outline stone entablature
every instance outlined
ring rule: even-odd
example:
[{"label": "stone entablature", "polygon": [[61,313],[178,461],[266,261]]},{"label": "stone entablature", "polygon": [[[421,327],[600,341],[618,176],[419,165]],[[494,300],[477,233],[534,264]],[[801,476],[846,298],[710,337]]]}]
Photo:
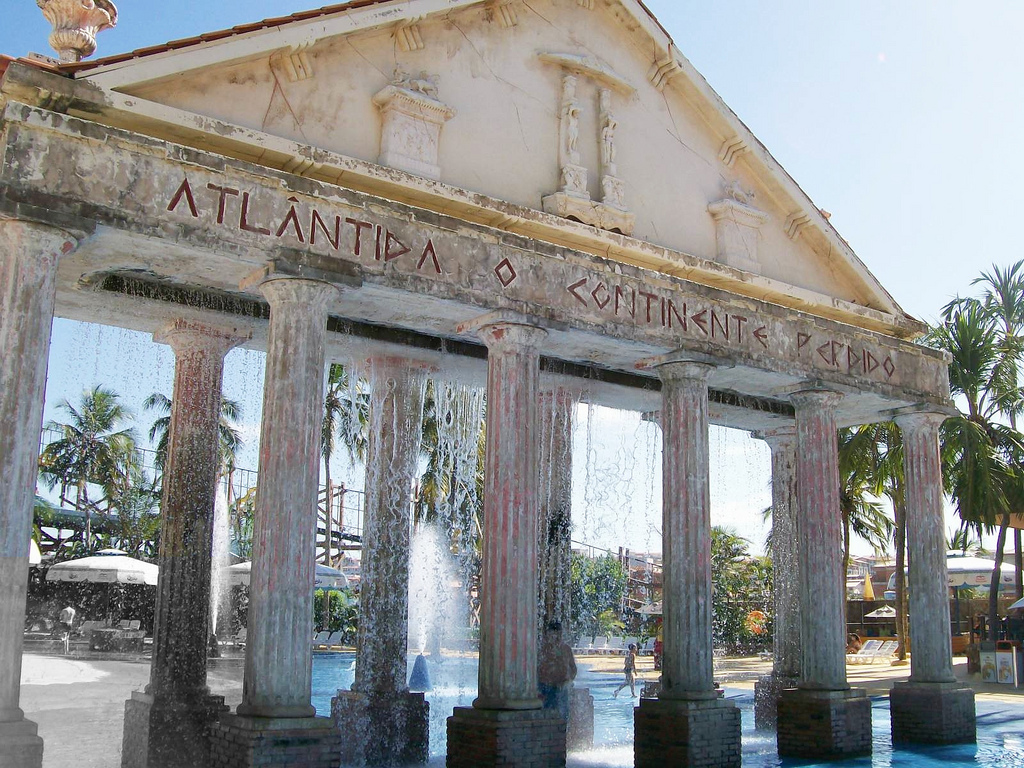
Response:
[{"label": "stone entablature", "polygon": [[[602,365],[630,370],[638,359],[659,351],[686,349],[729,358],[735,366],[763,371],[760,376],[730,375],[729,388],[742,393],[764,395],[766,390],[811,377],[871,393],[871,412],[922,399],[944,406],[948,390],[945,362],[940,354],[908,343],[706,287],[320,183],[10,102],[5,109],[4,173],[0,178],[0,215],[19,215],[26,211],[64,223],[75,216],[85,230],[99,224],[207,252],[210,260],[227,259],[208,286],[233,291],[247,272],[285,249],[291,259],[306,259],[389,291],[419,294],[420,322],[444,336],[453,333],[452,310],[434,306],[436,298],[476,308],[467,312],[510,309],[573,329],[619,339],[619,343],[593,341]],[[133,268],[124,258],[106,268]],[[400,314],[407,316],[416,309],[404,305]],[[347,299],[346,307],[358,307],[358,300]]]}]

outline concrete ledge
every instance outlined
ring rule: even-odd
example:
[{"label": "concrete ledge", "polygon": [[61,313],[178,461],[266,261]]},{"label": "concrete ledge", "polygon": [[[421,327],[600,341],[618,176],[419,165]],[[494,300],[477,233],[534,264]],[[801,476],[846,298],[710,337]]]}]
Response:
[{"label": "concrete ledge", "polygon": [[870,755],[872,750],[871,703],[863,690],[822,691],[799,689],[786,689],[781,694],[778,706],[778,749],[780,757],[821,760],[833,760]]},{"label": "concrete ledge", "polygon": [[448,747],[446,768],[480,768],[484,766],[499,766],[503,768],[563,768],[566,763],[566,725],[557,711],[548,709],[518,710],[488,710],[460,706],[447,721]]},{"label": "concrete ledge", "polygon": [[341,737],[340,759],[343,765],[392,767],[424,763],[429,759],[429,704],[422,693],[398,692],[386,695],[371,695],[340,689],[331,704],[332,720]]},{"label": "concrete ledge", "polygon": [[973,690],[958,683],[936,684],[901,682],[895,684],[890,694],[891,724],[892,739],[894,743],[941,744],[972,743],[977,741],[975,694]]},{"label": "concrete ledge", "polygon": [[36,722],[25,719],[15,722],[0,723],[0,765],[4,768],[41,768],[43,753],[43,739],[38,736]]},{"label": "concrete ledge", "polygon": [[307,768],[338,768],[340,760],[341,737],[330,718],[259,718],[234,715],[223,715],[211,728],[209,768],[293,768],[298,765]]},{"label": "concrete ledge", "polygon": [[778,702],[783,690],[796,687],[798,683],[798,678],[788,678],[766,675],[761,677],[756,681],[754,691],[754,711],[755,727],[760,730],[772,730],[776,728],[778,720]]},{"label": "concrete ledge", "polygon": [[640,704],[634,711],[634,768],[660,768],[667,766],[686,768],[731,768],[741,766],[742,755],[740,710],[731,702],[719,699],[686,701],[681,700],[641,699]]}]

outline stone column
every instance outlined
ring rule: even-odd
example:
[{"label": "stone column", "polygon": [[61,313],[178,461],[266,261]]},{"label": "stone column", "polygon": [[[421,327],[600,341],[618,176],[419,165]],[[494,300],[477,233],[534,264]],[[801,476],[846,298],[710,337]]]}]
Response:
[{"label": "stone column", "polygon": [[[556,673],[562,671],[561,652],[568,639],[571,620],[572,455],[574,418],[578,395],[561,385],[541,394],[539,409],[540,431],[540,508],[538,534],[539,579],[538,678],[543,685],[547,668]],[[558,695],[566,698],[565,707],[568,712],[567,733],[567,748],[572,751],[590,749],[593,745],[593,699],[588,689],[574,687],[570,681]]]},{"label": "stone column", "polygon": [[286,754],[292,739],[308,744],[304,766],[336,766],[341,742],[329,718],[316,718],[311,701],[311,682],[316,510],[319,475],[319,444],[323,412],[326,321],[329,302],[339,293],[335,287],[321,281],[273,275],[259,286],[271,309],[262,422],[247,640],[242,700],[235,715],[224,715],[214,733],[214,767],[221,768],[262,764]]},{"label": "stone column", "polygon": [[837,410],[842,395],[821,389],[806,389],[790,395],[796,411],[797,439],[798,540],[803,565],[800,570],[801,672],[799,688],[783,691],[778,707],[778,744],[780,756],[813,759],[837,759],[871,752],[870,702],[861,690],[851,690],[846,681],[846,614],[845,575],[842,571],[842,531],[839,492]]},{"label": "stone column", "polygon": [[709,490],[708,379],[714,369],[710,364],[673,360],[655,368],[662,382],[663,478],[663,640],[662,681],[658,699],[642,699],[635,713],[635,765],[639,768],[667,765],[706,766],[741,765],[740,711],[733,703],[718,698],[713,679],[710,494]]},{"label": "stone column", "polygon": [[50,337],[55,301],[58,260],[76,247],[76,240],[65,232],[47,226],[12,220],[0,220],[0,350],[0,476],[0,609],[0,753],[13,768],[38,768],[42,761],[43,744],[34,722],[26,720],[19,706],[29,550]]},{"label": "stone column", "polygon": [[774,633],[772,674],[761,678],[755,686],[755,723],[758,728],[774,728],[777,722],[778,697],[783,689],[796,687],[799,681],[801,668],[800,583],[800,561],[797,532],[797,512],[796,431],[794,427],[783,427],[772,431],[755,434],[757,438],[765,440],[771,450],[772,472],[772,550],[774,589]]},{"label": "stone column", "polygon": [[209,761],[209,726],[224,709],[222,696],[210,697],[206,682],[208,644],[213,518],[218,474],[219,434],[224,358],[228,351],[248,339],[248,334],[233,327],[215,327],[180,319],[154,335],[154,341],[172,346],[176,359],[166,463],[164,467],[158,582],[150,683],[145,693],[137,692],[127,701],[121,768],[189,767]]},{"label": "stone column", "polygon": [[[448,722],[448,768],[501,764],[510,765],[557,764],[564,764],[565,723],[556,711],[542,709],[537,686],[537,535],[539,496],[538,443],[539,347],[547,332],[519,322],[486,321],[474,328],[488,348],[487,411],[482,571],[480,585],[479,695],[471,708],[457,708]],[[551,744],[550,750],[538,758],[537,744]]]},{"label": "stone column", "polygon": [[372,357],[365,368],[371,385],[369,444],[367,451],[358,644],[355,678],[351,691],[340,690],[332,703],[333,719],[343,735],[342,756],[343,764],[400,765],[426,762],[429,756],[428,705],[422,693],[410,693],[407,685],[410,510],[413,483],[416,477],[421,437],[426,370],[424,365],[394,357]]},{"label": "stone column", "polygon": [[976,738],[976,715],[973,689],[958,684],[953,674],[944,528],[943,489],[939,448],[939,429],[947,415],[939,413],[913,412],[897,416],[896,421],[901,430],[904,455],[904,482],[909,563],[910,632],[912,640],[910,681],[895,684],[890,696],[893,742],[940,743],[974,742]]}]

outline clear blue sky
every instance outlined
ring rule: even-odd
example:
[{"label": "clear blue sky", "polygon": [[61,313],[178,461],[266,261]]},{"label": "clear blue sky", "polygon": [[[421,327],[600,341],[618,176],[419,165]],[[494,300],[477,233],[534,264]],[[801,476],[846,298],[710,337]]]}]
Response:
[{"label": "clear blue sky", "polygon": [[[1007,264],[1024,256],[1015,240],[1016,224],[1024,210],[1024,107],[1018,78],[1024,73],[1024,2],[963,3],[948,0],[859,0],[855,3],[647,0],[681,50],[819,206],[833,213],[832,223],[907,312],[933,321],[940,306],[957,293],[971,293],[970,280],[993,262]],[[119,26],[100,35],[100,54],[110,54],[315,6],[296,1],[220,0],[218,3],[121,0]],[[50,28],[32,0],[6,0],[0,52],[21,56],[30,50],[49,53],[46,39]],[[55,338],[55,350],[75,348],[96,332],[67,331],[67,339]],[[80,386],[80,364],[70,376],[69,394],[48,392],[48,402],[75,392]],[[105,363],[87,363],[84,368],[109,373]],[[723,454],[748,452],[745,448],[723,446]],[[761,497],[760,487],[750,497],[748,507]],[[764,479],[750,477],[750,484],[763,487]],[[259,364],[248,361],[242,370],[250,372]],[[156,378],[169,381],[167,367]]]}]

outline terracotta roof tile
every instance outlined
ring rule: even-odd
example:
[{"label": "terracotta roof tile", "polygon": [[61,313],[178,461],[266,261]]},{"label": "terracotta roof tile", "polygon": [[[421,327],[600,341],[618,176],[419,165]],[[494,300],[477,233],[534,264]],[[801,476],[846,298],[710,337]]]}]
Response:
[{"label": "terracotta roof tile", "polygon": [[177,50],[234,36],[333,14],[342,11],[356,9],[383,3],[390,0],[351,0],[350,2],[338,3],[285,16],[271,18],[256,22],[241,24],[228,29],[214,31],[195,36],[137,49],[130,52],[103,57],[93,60],[61,65],[61,71],[71,74],[161,53]]},{"label": "terracotta roof tile", "polygon": [[[60,71],[71,75],[80,72],[143,57],[176,50],[219,40],[256,31],[282,26],[292,23],[330,15],[343,11],[352,10],[389,2],[391,0],[352,0],[305,11],[301,11],[285,16],[269,18],[261,21],[237,25],[229,29],[208,32],[200,35],[142,48],[125,53],[112,55],[93,60],[61,65]],[[671,41],[671,36],[654,15],[641,0],[637,2]]]}]

